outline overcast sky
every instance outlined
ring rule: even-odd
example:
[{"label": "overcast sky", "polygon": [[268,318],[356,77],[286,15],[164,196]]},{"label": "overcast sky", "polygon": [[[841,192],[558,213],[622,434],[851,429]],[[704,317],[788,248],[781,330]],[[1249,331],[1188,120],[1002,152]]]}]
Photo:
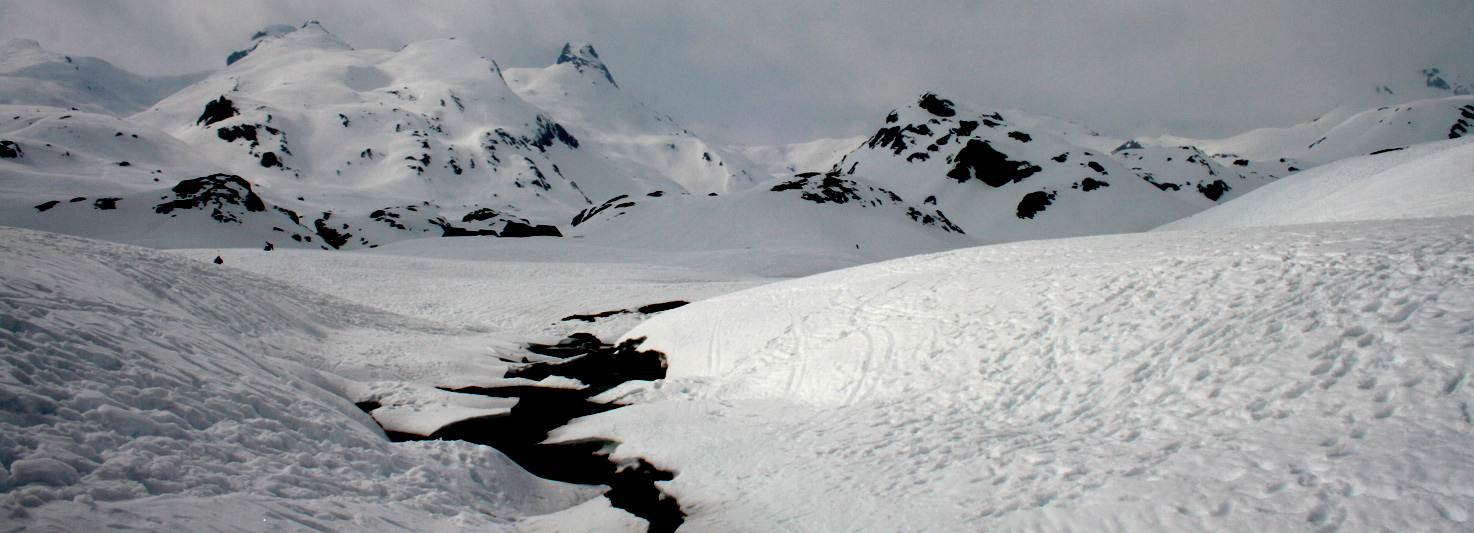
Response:
[{"label": "overcast sky", "polygon": [[1375,84],[1411,86],[1423,67],[1440,66],[1454,79],[1474,83],[1474,0],[1245,0],[911,1],[474,0],[0,0],[0,37],[30,37],[56,53],[99,57],[135,72],[156,74],[218,69],[260,27],[315,20],[356,48],[395,48],[417,40],[452,36],[468,40],[505,67],[550,65],[566,41],[592,42],[622,88],[698,133],[720,142],[761,144],[869,134],[889,111],[928,91],[989,108],[1018,108],[1068,119],[1116,136],[1170,133],[1200,137],[1226,136],[1255,127],[1288,125],[1317,116],[1348,97],[1364,94]]}]

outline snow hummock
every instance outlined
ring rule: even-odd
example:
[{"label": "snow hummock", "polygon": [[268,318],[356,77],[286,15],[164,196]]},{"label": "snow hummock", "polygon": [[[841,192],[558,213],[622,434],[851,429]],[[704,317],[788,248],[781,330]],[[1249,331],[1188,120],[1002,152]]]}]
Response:
[{"label": "snow hummock", "polygon": [[1311,526],[1352,530],[1465,528],[1474,508],[1474,436],[1468,375],[1474,368],[1474,217],[1216,231],[1133,234],[1008,244],[913,257],[783,282],[690,304],[652,319],[624,335],[668,356],[670,374],[664,382],[612,390],[602,398],[635,405],[577,421],[555,433],[556,439],[612,438],[621,442],[615,458],[638,457],[679,474],[663,488],[681,500],[693,530],[1089,530],[1288,530]]},{"label": "snow hummock", "polygon": [[344,363],[367,356],[386,366],[423,364],[388,351],[375,355],[365,348],[391,346],[416,339],[471,339],[474,334],[357,305],[226,267],[137,248],[26,230],[0,227],[0,353],[0,463],[0,510],[9,526],[71,529],[133,527],[202,530],[228,525],[261,530],[294,528],[392,530],[508,529],[513,519],[561,510],[592,497],[598,491],[536,479],[493,449],[460,442],[390,443],[374,421],[353,405],[360,393],[386,390],[384,384],[356,382],[337,373]]}]

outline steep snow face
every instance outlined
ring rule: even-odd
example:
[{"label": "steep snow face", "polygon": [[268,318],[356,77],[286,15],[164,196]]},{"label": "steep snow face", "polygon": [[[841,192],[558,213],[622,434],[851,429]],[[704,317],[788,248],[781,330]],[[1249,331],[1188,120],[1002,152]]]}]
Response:
[{"label": "steep snow face", "polygon": [[932,206],[965,232],[989,242],[997,242],[1135,231],[1141,231],[1201,209],[1158,189],[1108,155],[1068,143],[1051,134],[1027,129],[1006,115],[969,108],[928,93],[913,104],[892,112],[874,136],[835,165],[827,176],[876,184],[905,200]]},{"label": "steep snow face", "polygon": [[657,113],[619,89],[591,45],[567,44],[555,65],[545,68],[508,68],[504,75],[508,84],[522,98],[546,111],[577,138],[584,140],[583,149],[590,157],[584,160],[561,162],[567,171],[595,175],[613,173],[621,181],[639,183],[644,189],[636,191],[612,186],[616,181],[612,175],[597,183],[584,179],[584,188],[596,202],[620,194],[652,192],[656,190],[688,192],[694,194],[724,193],[750,188],[760,175],[753,170],[753,164],[740,155],[713,146],[683,128],[669,117]]},{"label": "steep snow face", "polygon": [[164,528],[178,530],[210,530],[226,524],[249,529],[449,530],[462,527],[507,529],[516,517],[556,511],[595,495],[591,490],[536,479],[492,449],[458,442],[389,443],[380,429],[352,403],[380,384],[355,382],[319,369],[370,375],[377,370],[418,368],[469,370],[475,365],[432,362],[434,354],[395,355],[405,344],[430,339],[471,344],[467,333],[370,309],[221,266],[137,248],[11,228],[0,228],[0,353],[0,510],[9,526],[42,529]]},{"label": "steep snow face", "polygon": [[640,457],[679,474],[664,487],[690,511],[687,526],[699,530],[1091,530],[1286,530],[1312,526],[1354,530],[1463,528],[1474,505],[1474,435],[1469,431],[1474,332],[1474,218],[1243,230],[1124,235],[999,245],[896,260],[767,286],[699,302],[654,318],[625,335],[667,355],[671,371],[666,382],[612,391],[605,398],[635,405],[579,421],[555,434],[557,440],[605,436],[621,440],[616,457]]},{"label": "steep snow face", "polygon": [[1474,198],[1468,194],[1474,187],[1474,139],[1465,137],[1460,139],[1424,144],[1338,161],[1287,177],[1226,204],[1165,225],[1160,230],[1209,230],[1225,228],[1331,222],[1474,215]]},{"label": "steep snow face", "polygon": [[203,78],[207,73],[153,77],[142,76],[119,69],[98,58],[65,56],[46,51],[35,41],[12,38],[0,43],[0,105],[27,105],[46,106],[119,116],[131,115],[147,108],[168,95]]}]

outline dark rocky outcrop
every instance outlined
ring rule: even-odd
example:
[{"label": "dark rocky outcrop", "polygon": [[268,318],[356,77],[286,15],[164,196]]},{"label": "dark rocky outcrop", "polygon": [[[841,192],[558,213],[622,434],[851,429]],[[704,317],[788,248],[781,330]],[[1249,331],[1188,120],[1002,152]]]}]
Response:
[{"label": "dark rocky outcrop", "polygon": [[1012,161],[1006,155],[996,150],[986,141],[972,139],[953,157],[954,167],[946,175],[962,184],[975,178],[993,187],[1000,187],[1011,182],[1019,182],[1043,169],[1026,161]]},{"label": "dark rocky outcrop", "polygon": [[172,188],[176,199],[155,206],[155,211],[160,214],[169,214],[177,209],[212,209],[211,217],[220,222],[231,222],[240,223],[240,219],[230,206],[242,207],[249,212],[259,212],[267,210],[264,203],[252,190],[250,183],[238,176],[226,174],[215,174],[210,176],[183,180]]},{"label": "dark rocky outcrop", "polygon": [[1056,198],[1056,193],[1041,191],[1036,191],[1025,195],[1017,206],[1017,217],[1021,219],[1033,219],[1036,214],[1043,211]]},{"label": "dark rocky outcrop", "polygon": [[196,125],[203,125],[208,126],[239,114],[232,101],[223,96],[223,95],[217,99],[207,103],[202,114],[197,120]]}]

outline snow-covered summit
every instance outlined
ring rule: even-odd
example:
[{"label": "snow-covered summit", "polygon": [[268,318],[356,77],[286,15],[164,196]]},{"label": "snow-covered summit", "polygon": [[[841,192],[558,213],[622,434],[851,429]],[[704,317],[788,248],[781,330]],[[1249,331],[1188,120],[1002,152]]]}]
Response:
[{"label": "snow-covered summit", "polygon": [[574,43],[566,43],[555,63],[556,64],[570,64],[580,72],[591,71],[602,75],[608,82],[617,86],[611,74],[599,57],[591,44],[584,43],[575,48]]},{"label": "snow-covered summit", "polygon": [[328,31],[316,21],[309,21],[298,27],[286,25],[277,25],[269,26],[252,35],[248,47],[231,54],[226,58],[226,66],[231,65],[264,47],[283,46],[293,48],[305,47],[326,50],[351,50],[352,47]]}]

